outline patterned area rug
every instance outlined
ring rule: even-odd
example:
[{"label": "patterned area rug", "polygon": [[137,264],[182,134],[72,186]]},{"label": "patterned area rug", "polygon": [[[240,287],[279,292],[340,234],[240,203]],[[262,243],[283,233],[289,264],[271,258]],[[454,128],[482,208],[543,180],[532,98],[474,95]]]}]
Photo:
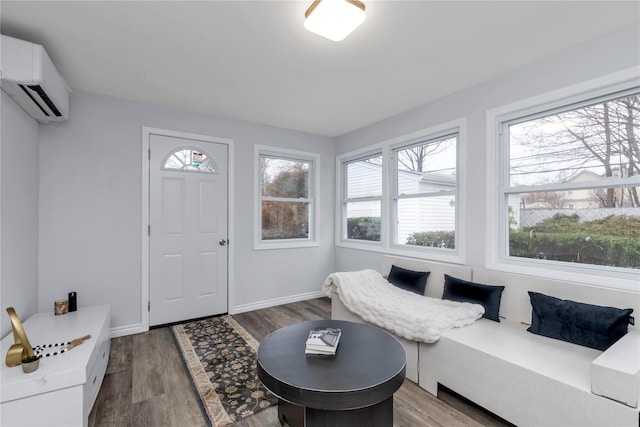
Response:
[{"label": "patterned area rug", "polygon": [[256,370],[256,351],[259,343],[230,316],[225,315],[172,326],[171,329],[177,342],[204,412],[213,427],[227,426],[256,413],[276,403],[277,399],[267,391],[257,377]]}]

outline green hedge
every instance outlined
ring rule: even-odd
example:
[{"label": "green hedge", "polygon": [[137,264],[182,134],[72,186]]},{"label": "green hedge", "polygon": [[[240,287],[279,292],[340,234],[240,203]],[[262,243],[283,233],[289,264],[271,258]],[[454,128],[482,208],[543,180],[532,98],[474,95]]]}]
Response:
[{"label": "green hedge", "polygon": [[[510,231],[509,246],[509,256],[534,258],[599,265],[633,268],[640,268],[640,218],[621,215],[580,223],[577,215],[564,215],[558,214],[531,227]],[[348,239],[380,241],[380,217],[359,217],[347,219]],[[406,244],[411,245],[455,249],[455,231],[450,231],[414,232],[408,236]]]},{"label": "green hedge", "polygon": [[406,244],[409,245],[436,247],[451,249],[455,249],[455,231],[432,231],[428,232],[418,232],[412,233],[408,236]]},{"label": "green hedge", "polygon": [[524,233],[533,230],[536,232],[555,233],[586,233],[594,235],[626,236],[631,237],[640,238],[640,218],[635,216],[621,215],[613,215],[597,220],[587,221],[580,223],[578,214],[569,215],[557,214],[552,217],[542,221],[532,227],[527,227],[523,228]]},{"label": "green hedge", "polygon": [[380,217],[355,217],[347,219],[347,238],[350,239],[374,241],[380,241],[381,229],[381,222]]},{"label": "green hedge", "polygon": [[569,262],[632,268],[640,268],[640,218],[621,215],[613,216],[598,220],[579,223],[577,215],[563,215],[557,214],[552,218],[542,221],[534,227],[527,227],[520,231],[510,230],[509,248],[511,256],[531,258],[538,258]]}]

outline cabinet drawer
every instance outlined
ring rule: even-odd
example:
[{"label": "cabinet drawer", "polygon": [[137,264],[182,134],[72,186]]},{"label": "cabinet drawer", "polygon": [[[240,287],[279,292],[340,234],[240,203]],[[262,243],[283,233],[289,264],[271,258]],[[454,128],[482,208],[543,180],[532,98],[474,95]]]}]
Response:
[{"label": "cabinet drawer", "polygon": [[87,377],[87,381],[84,386],[83,394],[84,412],[88,418],[88,416],[92,408],[98,393],[105,374],[109,358],[110,346],[110,340],[107,335],[105,336],[101,336],[102,342],[97,345],[97,356],[96,361],[92,368],[89,372]]}]

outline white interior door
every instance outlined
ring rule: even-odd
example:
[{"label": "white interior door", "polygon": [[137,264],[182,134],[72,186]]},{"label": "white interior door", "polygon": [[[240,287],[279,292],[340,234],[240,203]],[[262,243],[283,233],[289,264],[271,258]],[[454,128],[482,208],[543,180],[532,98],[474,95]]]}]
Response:
[{"label": "white interior door", "polygon": [[151,134],[149,142],[150,150],[150,222],[149,255],[150,305],[149,322],[152,326],[223,313],[227,313],[227,279],[228,275],[227,216],[228,209],[227,194],[228,147],[224,144],[167,136]]}]

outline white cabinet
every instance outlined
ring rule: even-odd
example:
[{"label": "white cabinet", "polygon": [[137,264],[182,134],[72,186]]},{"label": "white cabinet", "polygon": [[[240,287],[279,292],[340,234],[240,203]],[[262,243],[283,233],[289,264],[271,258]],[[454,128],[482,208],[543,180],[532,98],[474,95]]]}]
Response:
[{"label": "white cabinet", "polygon": [[76,312],[56,316],[52,313],[38,313],[22,323],[32,346],[67,342],[88,334],[92,337],[80,345],[62,354],[41,358],[39,368],[33,373],[25,374],[20,366],[6,367],[5,358],[8,349],[13,343],[13,334],[10,334],[1,341],[0,402],[0,426],[87,426],[88,417],[105,374],[110,352],[110,305],[79,308]]}]

